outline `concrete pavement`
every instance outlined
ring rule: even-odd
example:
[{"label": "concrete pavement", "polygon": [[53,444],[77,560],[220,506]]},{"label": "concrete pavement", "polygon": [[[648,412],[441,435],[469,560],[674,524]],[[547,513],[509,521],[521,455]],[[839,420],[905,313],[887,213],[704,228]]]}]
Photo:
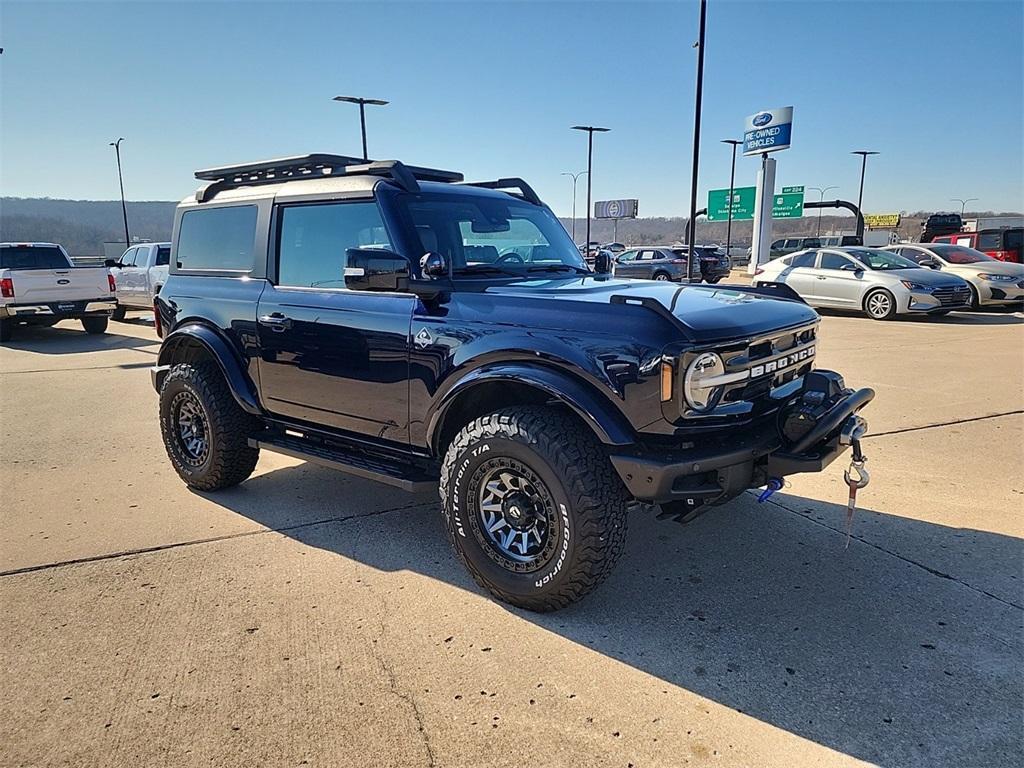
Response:
[{"label": "concrete pavement", "polygon": [[1,666],[0,765],[150,766],[359,765],[377,766],[580,765],[1006,765],[1022,750],[1022,458],[1024,431],[1024,316],[964,313],[939,320],[881,323],[842,315],[823,318],[819,365],[842,371],[851,384],[875,386],[879,396],[866,412],[874,436],[864,442],[872,477],[845,550],[843,467],[801,477],[762,506],[750,495],[685,527],[634,516],[627,553],[610,580],[584,602],[555,614],[538,616],[493,602],[475,587],[447,548],[434,497],[409,495],[266,453],[254,478],[234,490],[210,495],[189,492],[169,467],[160,441],[147,369],[158,347],[150,326],[112,323],[108,337],[87,337],[72,323],[27,332],[0,350],[0,431],[5,525],[0,533]]}]

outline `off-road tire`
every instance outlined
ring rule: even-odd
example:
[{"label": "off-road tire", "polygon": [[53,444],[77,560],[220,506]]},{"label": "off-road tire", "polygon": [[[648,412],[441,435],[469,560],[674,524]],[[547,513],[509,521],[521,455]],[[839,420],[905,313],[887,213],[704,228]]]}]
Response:
[{"label": "off-road tire", "polygon": [[126,308],[122,306],[118,306],[111,315],[111,319],[117,322],[124,322],[126,317]]},{"label": "off-road tire", "polygon": [[[897,305],[896,300],[892,293],[885,289],[876,289],[871,291],[865,296],[863,306],[865,314],[871,319],[880,321],[891,320],[896,316],[897,310]],[[889,310],[883,314],[877,314],[870,309],[872,300],[875,296],[881,296],[887,299],[889,303]]]},{"label": "off-road tire", "polygon": [[[259,457],[259,449],[248,446],[248,438],[258,430],[258,420],[241,409],[231,394],[220,370],[212,363],[183,363],[173,366],[161,385],[159,409],[161,431],[166,451],[176,472],[190,487],[205,491],[216,491],[237,485],[249,477],[255,468]],[[209,445],[207,458],[199,466],[191,465],[179,441],[172,411],[175,400],[183,392],[190,392],[201,405],[205,416]]]},{"label": "off-road tire", "polygon": [[[455,437],[446,451],[441,471],[440,490],[445,526],[452,546],[476,582],[499,599],[525,609],[542,612],[560,609],[584,597],[606,578],[624,550],[626,535],[626,515],[630,498],[596,437],[568,415],[545,407],[510,407],[479,418],[466,425]],[[514,572],[494,560],[478,537],[479,501],[473,498],[473,476],[485,463],[506,458],[526,466],[547,486],[556,511],[557,525],[551,529],[556,537],[552,557],[540,567],[529,572]]]},{"label": "off-road tire", "polygon": [[82,325],[86,333],[92,335],[104,334],[107,330],[108,324],[108,316],[100,317],[86,317],[81,319]]},{"label": "off-road tire", "polygon": [[11,340],[13,335],[14,322],[11,319],[5,318],[0,320],[0,342],[6,342]]}]

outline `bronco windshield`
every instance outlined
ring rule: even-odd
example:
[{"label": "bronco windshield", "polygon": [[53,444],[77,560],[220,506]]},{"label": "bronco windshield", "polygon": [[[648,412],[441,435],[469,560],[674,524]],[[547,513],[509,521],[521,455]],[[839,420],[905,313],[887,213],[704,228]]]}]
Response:
[{"label": "bronco windshield", "polygon": [[590,272],[584,260],[561,224],[547,208],[511,198],[497,198],[472,195],[433,195],[426,193],[406,198],[404,203],[416,228],[423,251],[441,253],[451,265],[453,276],[457,278],[516,276],[545,272],[573,274]]},{"label": "bronco windshield", "polygon": [[864,249],[846,248],[845,253],[873,270],[878,270],[882,271],[904,269],[918,269],[920,265],[900,255],[887,251],[875,249]]}]

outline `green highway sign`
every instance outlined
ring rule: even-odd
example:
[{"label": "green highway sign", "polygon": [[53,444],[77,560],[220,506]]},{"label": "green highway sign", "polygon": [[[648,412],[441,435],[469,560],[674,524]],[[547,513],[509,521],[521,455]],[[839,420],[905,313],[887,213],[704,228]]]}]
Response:
[{"label": "green highway sign", "polygon": [[782,194],[797,193],[804,193],[805,189],[801,184],[800,186],[792,186],[784,187],[781,189]]},{"label": "green highway sign", "polygon": [[[756,191],[755,187],[733,188],[732,209],[732,219],[736,221],[753,219],[755,204]],[[729,217],[729,189],[708,190],[707,218],[710,221],[726,221]]]},{"label": "green highway sign", "polygon": [[783,193],[774,195],[773,202],[772,217],[777,219],[786,218],[802,218],[804,210],[804,196],[802,187],[796,187],[801,191],[795,192],[787,192],[786,190],[795,188],[783,188]]}]

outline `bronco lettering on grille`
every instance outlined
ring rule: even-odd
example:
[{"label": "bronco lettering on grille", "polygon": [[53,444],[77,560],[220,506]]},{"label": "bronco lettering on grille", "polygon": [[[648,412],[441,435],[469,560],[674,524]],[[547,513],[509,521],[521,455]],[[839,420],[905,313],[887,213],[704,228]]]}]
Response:
[{"label": "bronco lettering on grille", "polygon": [[777,359],[761,364],[753,366],[750,370],[750,378],[755,378],[780,371],[789,367],[809,360],[815,356],[815,347],[811,346]]}]

